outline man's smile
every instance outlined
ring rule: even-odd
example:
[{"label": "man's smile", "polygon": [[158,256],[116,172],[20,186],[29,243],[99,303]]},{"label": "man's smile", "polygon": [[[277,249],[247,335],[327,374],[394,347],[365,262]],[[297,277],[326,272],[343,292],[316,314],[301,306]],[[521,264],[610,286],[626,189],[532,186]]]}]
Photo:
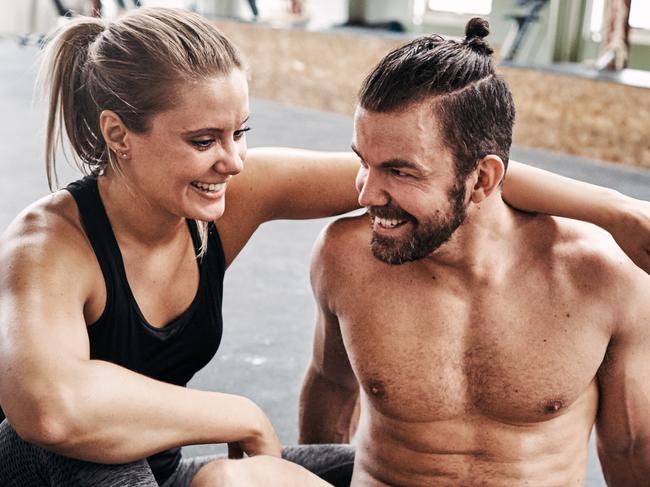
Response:
[{"label": "man's smile", "polygon": [[385,229],[393,229],[402,225],[409,221],[406,219],[382,218],[378,216],[371,216],[371,220],[374,227],[379,226]]}]

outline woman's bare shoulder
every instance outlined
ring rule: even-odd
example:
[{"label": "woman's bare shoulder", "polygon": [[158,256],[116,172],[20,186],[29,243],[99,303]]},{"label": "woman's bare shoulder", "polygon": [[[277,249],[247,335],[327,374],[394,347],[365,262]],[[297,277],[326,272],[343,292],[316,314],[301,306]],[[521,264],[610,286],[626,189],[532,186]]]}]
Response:
[{"label": "woman's bare shoulder", "polygon": [[0,261],[5,268],[10,267],[21,273],[29,271],[30,266],[39,267],[41,271],[58,267],[76,266],[80,272],[93,256],[92,251],[80,220],[78,208],[71,194],[67,191],[61,190],[39,199],[17,215],[0,237]]}]

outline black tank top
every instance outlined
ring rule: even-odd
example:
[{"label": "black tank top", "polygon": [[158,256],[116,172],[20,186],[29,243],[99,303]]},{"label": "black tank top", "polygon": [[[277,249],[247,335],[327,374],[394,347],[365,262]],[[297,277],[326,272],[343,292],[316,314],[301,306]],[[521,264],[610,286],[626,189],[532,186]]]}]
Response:
[{"label": "black tank top", "polygon": [[[207,253],[197,260],[200,276],[198,291],[188,309],[163,328],[155,328],[148,323],[134,298],[126,276],[122,256],[100,197],[96,177],[87,177],[68,185],[66,189],[72,194],[78,206],[82,223],[100,266],[106,286],[106,306],[100,318],[88,328],[90,344],[90,358],[108,361],[155,379],[184,387],[195,373],[207,364],[217,351],[222,335],[222,316],[221,311],[225,258],[218,233],[214,224],[210,223]],[[173,473],[181,458],[180,448],[174,448],[149,457],[148,461],[158,483],[162,484]],[[200,249],[200,240],[195,221],[187,220],[196,253]]]}]

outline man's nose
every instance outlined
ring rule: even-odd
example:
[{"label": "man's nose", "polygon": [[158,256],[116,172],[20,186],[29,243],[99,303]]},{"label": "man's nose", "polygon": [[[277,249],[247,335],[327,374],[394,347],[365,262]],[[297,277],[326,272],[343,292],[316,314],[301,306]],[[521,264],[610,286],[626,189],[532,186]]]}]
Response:
[{"label": "man's nose", "polygon": [[359,193],[358,201],[360,206],[364,207],[375,206],[385,206],[389,201],[389,197],[385,190],[382,186],[380,177],[375,173],[366,169],[363,174],[359,174],[357,184],[357,186]]}]

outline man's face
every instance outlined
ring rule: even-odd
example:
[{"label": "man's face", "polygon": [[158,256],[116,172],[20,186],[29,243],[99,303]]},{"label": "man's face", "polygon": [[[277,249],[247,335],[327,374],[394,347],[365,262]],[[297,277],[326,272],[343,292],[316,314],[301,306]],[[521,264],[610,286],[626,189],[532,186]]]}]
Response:
[{"label": "man's face", "polygon": [[359,203],[368,209],[373,232],[371,247],[374,256],[389,264],[397,265],[426,257],[447,241],[465,219],[466,199],[465,181],[457,181],[452,156],[441,139],[432,114],[430,103],[418,103],[400,112],[382,113],[367,111],[359,107],[356,112],[352,147],[362,159],[356,182],[359,193]]}]

